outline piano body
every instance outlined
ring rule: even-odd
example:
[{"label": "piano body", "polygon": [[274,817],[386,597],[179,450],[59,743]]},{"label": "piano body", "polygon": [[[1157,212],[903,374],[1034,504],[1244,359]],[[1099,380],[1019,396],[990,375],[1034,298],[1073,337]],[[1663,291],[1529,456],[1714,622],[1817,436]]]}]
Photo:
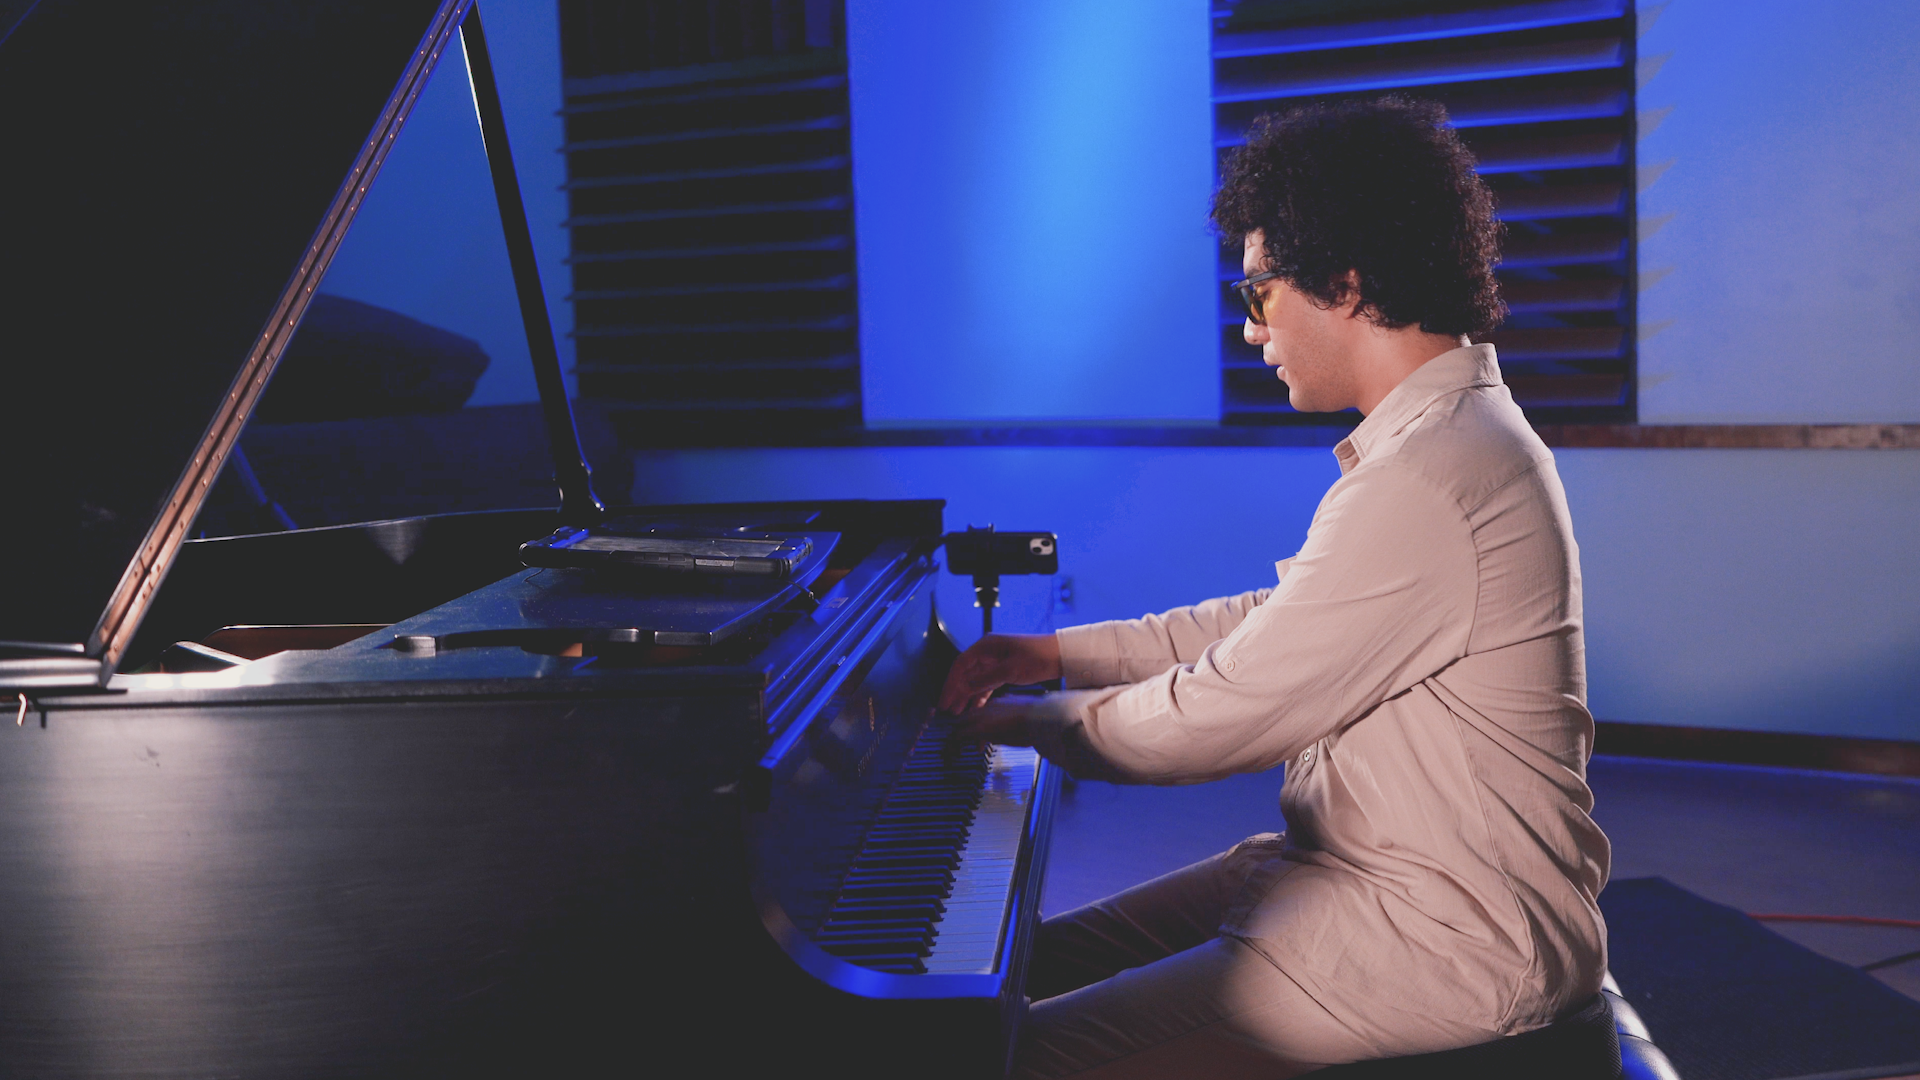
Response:
[{"label": "piano body", "polygon": [[[5,394],[0,666],[8,722],[0,734],[0,1076],[203,1077],[738,1075],[812,1066],[843,1075],[1000,1076],[1018,1028],[1057,775],[1028,751],[950,746],[931,702],[954,652],[933,604],[940,503],[865,501],[643,508],[619,513],[733,529],[799,528],[830,538],[791,582],[690,586],[520,565],[518,544],[600,513],[568,410],[477,14],[468,0],[205,0],[171,5],[42,0],[0,44],[0,137],[41,165],[0,176],[0,382]],[[184,538],[416,95],[462,34],[554,449],[562,508],[459,514],[193,541]],[[241,624],[214,641],[261,658],[199,671],[119,675],[124,659]]]}]

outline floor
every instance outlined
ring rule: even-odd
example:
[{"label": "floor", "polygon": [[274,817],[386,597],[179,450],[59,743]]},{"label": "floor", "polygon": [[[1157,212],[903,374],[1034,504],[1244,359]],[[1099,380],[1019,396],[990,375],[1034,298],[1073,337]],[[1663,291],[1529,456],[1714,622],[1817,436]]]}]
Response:
[{"label": "floor", "polygon": [[[1794,770],[1598,757],[1588,771],[1596,799],[1595,817],[1613,841],[1613,878],[1661,876],[1704,897],[1752,913],[1830,914],[1920,920],[1920,779],[1877,778]],[[1051,915],[1222,850],[1250,834],[1284,829],[1276,801],[1282,773],[1278,770],[1194,787],[1158,788],[1071,783],[1057,815],[1044,908]],[[1858,966],[1920,950],[1920,930],[1773,922],[1770,928],[1833,959]],[[1920,957],[1873,971],[1877,979],[1920,1000]]]}]

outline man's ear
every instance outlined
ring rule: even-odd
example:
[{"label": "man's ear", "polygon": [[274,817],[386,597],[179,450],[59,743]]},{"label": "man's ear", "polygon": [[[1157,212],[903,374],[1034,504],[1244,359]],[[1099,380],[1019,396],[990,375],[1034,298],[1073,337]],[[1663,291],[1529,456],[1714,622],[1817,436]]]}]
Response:
[{"label": "man's ear", "polygon": [[1371,305],[1362,305],[1361,296],[1360,277],[1356,269],[1349,269],[1344,276],[1335,278],[1331,282],[1338,289],[1339,299],[1333,306],[1335,310],[1344,310],[1349,318],[1365,316],[1370,317]]}]

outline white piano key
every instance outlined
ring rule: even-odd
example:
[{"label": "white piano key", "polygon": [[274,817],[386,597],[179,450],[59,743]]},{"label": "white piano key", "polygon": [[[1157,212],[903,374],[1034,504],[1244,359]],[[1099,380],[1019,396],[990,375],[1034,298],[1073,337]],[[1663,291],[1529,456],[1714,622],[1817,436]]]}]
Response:
[{"label": "white piano key", "polygon": [[1015,872],[1040,759],[1033,749],[995,746],[989,761],[987,781],[954,874],[953,889],[935,926],[935,936],[925,962],[927,973],[988,973],[995,969],[1011,909]]}]

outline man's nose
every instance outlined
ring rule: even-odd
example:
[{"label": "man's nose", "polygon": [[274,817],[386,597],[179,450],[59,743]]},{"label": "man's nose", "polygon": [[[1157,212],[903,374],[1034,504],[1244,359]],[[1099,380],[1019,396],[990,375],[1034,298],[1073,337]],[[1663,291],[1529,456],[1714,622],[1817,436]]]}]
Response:
[{"label": "man's nose", "polygon": [[1263,345],[1270,340],[1270,329],[1265,325],[1256,322],[1250,317],[1245,320],[1243,331],[1244,340],[1251,345]]}]

